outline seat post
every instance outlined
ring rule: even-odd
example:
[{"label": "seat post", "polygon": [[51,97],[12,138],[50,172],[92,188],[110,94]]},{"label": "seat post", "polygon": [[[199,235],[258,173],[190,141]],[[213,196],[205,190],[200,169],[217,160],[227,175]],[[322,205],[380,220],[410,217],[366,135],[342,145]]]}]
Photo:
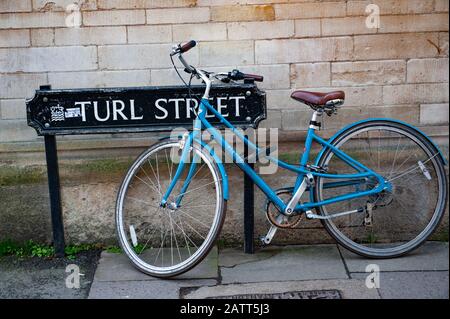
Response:
[{"label": "seat post", "polygon": [[322,116],[323,112],[324,111],[320,109],[316,109],[318,110],[315,110],[312,116],[309,127],[310,129],[319,130],[320,130],[321,126],[320,117]]}]

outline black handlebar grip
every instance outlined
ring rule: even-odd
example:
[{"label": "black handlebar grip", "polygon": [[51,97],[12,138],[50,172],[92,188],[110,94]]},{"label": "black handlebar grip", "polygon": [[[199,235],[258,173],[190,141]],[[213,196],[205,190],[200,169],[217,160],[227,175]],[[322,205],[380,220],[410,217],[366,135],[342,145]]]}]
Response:
[{"label": "black handlebar grip", "polygon": [[180,53],[184,53],[188,51],[194,47],[196,46],[196,41],[192,40],[188,42],[182,46],[181,45],[180,52]]},{"label": "black handlebar grip", "polygon": [[233,80],[252,80],[258,82],[263,82],[264,78],[264,77],[259,75],[247,74],[243,73],[236,69],[229,73],[229,78]]},{"label": "black handlebar grip", "polygon": [[257,82],[263,82],[264,78],[263,76],[250,74],[243,74],[244,78],[244,80],[247,79],[253,80]]}]

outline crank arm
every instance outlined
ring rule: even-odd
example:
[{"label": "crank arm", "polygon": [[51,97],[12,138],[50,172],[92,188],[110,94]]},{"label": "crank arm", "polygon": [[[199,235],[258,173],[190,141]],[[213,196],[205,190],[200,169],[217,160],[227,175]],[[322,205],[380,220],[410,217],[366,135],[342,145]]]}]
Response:
[{"label": "crank arm", "polygon": [[[269,245],[271,242],[278,229],[276,226],[272,225],[269,230],[265,237],[264,236],[260,237],[261,243],[264,245]],[[281,223],[286,218],[284,215],[280,214],[276,219],[277,223]]]},{"label": "crank arm", "polygon": [[315,219],[326,220],[334,218],[348,215],[356,213],[362,213],[366,210],[364,208],[360,208],[358,209],[349,211],[338,213],[333,214],[325,216],[319,215],[312,213],[312,211],[307,211],[306,213],[306,217],[309,219]]}]

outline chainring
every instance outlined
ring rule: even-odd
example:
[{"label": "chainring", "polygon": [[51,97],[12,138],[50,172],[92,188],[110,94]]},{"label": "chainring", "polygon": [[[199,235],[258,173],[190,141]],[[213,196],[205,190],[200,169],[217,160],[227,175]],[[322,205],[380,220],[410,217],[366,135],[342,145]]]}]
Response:
[{"label": "chainring", "polygon": [[[303,218],[303,214],[288,217],[283,215],[283,220],[280,224],[276,219],[281,215],[282,215],[278,208],[274,205],[272,201],[268,200],[266,203],[266,217],[269,222],[273,225],[279,228],[289,229],[297,227]],[[284,200],[289,201],[292,196],[292,189],[280,189],[275,192],[278,196]]]}]

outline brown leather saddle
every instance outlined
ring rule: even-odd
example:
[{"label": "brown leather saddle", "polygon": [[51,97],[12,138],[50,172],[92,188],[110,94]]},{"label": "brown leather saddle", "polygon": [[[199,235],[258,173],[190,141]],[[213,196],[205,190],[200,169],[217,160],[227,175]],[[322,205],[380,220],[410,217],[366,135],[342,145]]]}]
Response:
[{"label": "brown leather saddle", "polygon": [[343,104],[345,100],[345,92],[341,91],[335,91],[327,93],[313,92],[297,90],[291,94],[291,98],[292,98],[309,106],[314,109],[324,109],[337,107]]}]

